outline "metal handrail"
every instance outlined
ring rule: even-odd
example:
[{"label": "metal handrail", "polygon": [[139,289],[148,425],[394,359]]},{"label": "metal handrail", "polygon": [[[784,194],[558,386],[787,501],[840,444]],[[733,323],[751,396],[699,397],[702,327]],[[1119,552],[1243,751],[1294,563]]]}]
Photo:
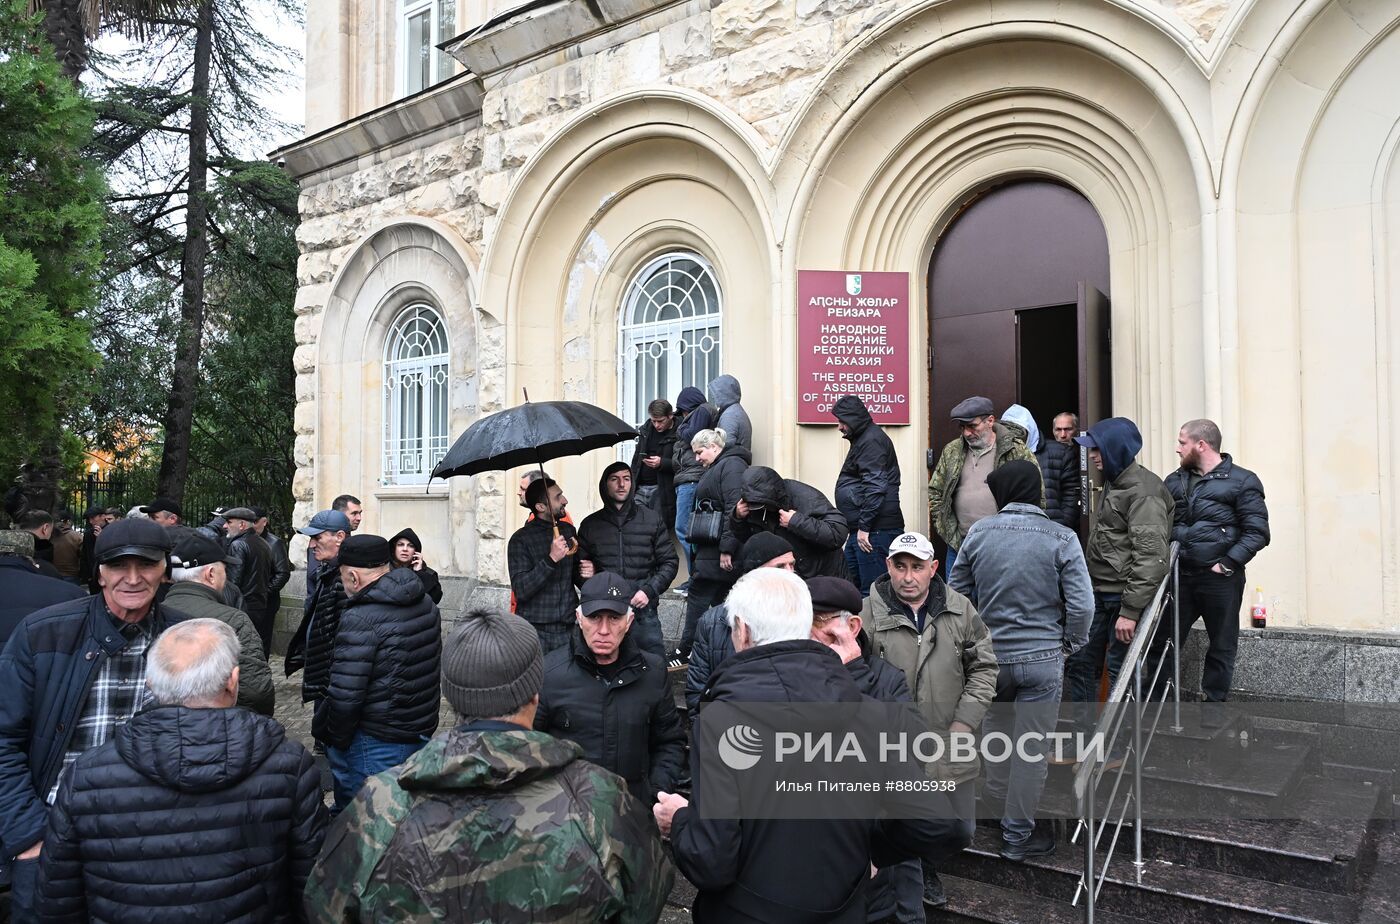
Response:
[{"label": "metal handrail", "polygon": [[[1144,670],[1155,636],[1161,629],[1167,604],[1171,604],[1171,619],[1166,646],[1170,648],[1172,677],[1168,687],[1173,705],[1173,730],[1180,732],[1180,653],[1176,628],[1179,624],[1179,545],[1173,541],[1169,549],[1168,568],[1149,605],[1139,618],[1132,642],[1094,731],[1095,739],[1104,743],[1093,760],[1084,760],[1075,770],[1073,790],[1079,817],[1071,843],[1083,835],[1084,868],[1071,903],[1077,905],[1084,895],[1084,922],[1094,923],[1096,902],[1107,876],[1124,825],[1131,810],[1136,881],[1141,884],[1144,868],[1142,834],[1142,767],[1165,708],[1165,699],[1151,712],[1148,728],[1144,728]],[[1109,762],[1125,720],[1130,719],[1131,741],[1121,765],[1110,769]],[[1113,780],[1106,803],[1100,812],[1097,802],[1100,785],[1111,772]],[[1158,689],[1165,657],[1147,680],[1147,691]],[[1132,776],[1119,806],[1119,794],[1130,771]],[[1109,843],[1100,856],[1100,842],[1110,830]]]}]

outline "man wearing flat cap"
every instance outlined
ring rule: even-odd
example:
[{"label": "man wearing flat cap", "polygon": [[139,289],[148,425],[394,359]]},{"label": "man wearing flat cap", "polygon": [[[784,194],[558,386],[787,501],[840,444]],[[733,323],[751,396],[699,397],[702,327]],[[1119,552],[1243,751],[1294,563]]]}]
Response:
[{"label": "man wearing flat cap", "polygon": [[343,541],[337,558],[340,578],[347,595],[335,635],[326,696],[316,707],[312,729],[315,739],[324,742],[334,781],[335,814],[344,809],[367,778],[404,762],[436,731],[439,719],[440,613],[413,571],[391,568],[392,548],[386,538],[360,533]]},{"label": "man wearing flat cap", "polygon": [[258,519],[257,513],[249,507],[234,507],[225,511],[228,558],[228,580],[240,589],[243,596],[243,607],[252,619],[267,648],[271,640],[272,623],[269,618],[267,602],[273,571],[272,552],[254,527]]},{"label": "man wearing flat cap", "polygon": [[518,616],[476,610],[461,618],[443,645],[442,687],[461,724],[435,737],[400,767],[370,778],[331,830],[304,892],[307,920],[332,924],[403,919],[414,908],[413,920],[491,921],[502,924],[542,921],[609,921],[625,924],[650,924],[659,918],[675,875],[652,820],[618,776],[586,761],[578,745],[532,729],[542,681],[542,653],[536,628]]},{"label": "man wearing flat cap", "polygon": [[929,485],[929,516],[934,529],[947,545],[945,573],[950,573],[956,559],[956,552],[968,530],[975,522],[998,511],[986,481],[987,475],[1013,459],[1035,462],[1035,457],[1015,432],[998,422],[990,398],[975,395],[958,403],[951,411],[950,418],[960,425],[961,435],[947,444],[943,449]]},{"label": "man wearing flat cap", "polygon": [[158,604],[157,591],[166,573],[171,546],[169,532],[148,518],[127,518],[104,527],[93,548],[100,594],[45,608],[28,616],[8,641],[0,657],[0,859],[13,858],[11,908],[15,922],[33,921],[36,876],[48,812],[64,771],[82,753],[107,741],[116,726],[134,716],[148,701],[145,654],[153,640],[168,625],[185,617]]}]

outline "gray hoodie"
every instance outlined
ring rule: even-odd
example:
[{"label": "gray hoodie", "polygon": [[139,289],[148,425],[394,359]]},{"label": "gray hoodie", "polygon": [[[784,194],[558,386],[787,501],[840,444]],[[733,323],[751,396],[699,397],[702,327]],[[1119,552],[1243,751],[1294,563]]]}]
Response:
[{"label": "gray hoodie", "polygon": [[740,445],[752,451],[752,426],[749,416],[740,403],[742,396],[740,383],[734,376],[726,374],[717,377],[708,385],[708,400],[720,408],[721,412],[716,426],[724,430],[727,436],[727,443]]}]

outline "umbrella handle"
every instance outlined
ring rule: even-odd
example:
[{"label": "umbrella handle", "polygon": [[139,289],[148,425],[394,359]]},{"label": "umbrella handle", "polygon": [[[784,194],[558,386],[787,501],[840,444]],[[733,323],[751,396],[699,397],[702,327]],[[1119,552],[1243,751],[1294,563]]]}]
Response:
[{"label": "umbrella handle", "polygon": [[[567,555],[572,556],[577,553],[579,546],[577,539],[571,537],[568,541],[568,548]],[[554,538],[559,538],[561,534],[557,522],[553,526],[553,534]]]}]

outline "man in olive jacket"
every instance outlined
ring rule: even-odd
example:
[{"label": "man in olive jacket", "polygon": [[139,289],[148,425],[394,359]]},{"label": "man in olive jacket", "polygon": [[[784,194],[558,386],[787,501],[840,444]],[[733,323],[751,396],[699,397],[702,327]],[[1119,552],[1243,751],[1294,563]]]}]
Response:
[{"label": "man in olive jacket", "polygon": [[961,426],[961,436],[945,445],[929,483],[929,516],[934,529],[947,545],[947,572],[951,572],[959,548],[968,529],[979,519],[997,513],[995,502],[985,482],[987,474],[1012,460],[1036,461],[1025,443],[1022,429],[1013,430],[998,422],[991,399],[976,395],[961,402],[952,409],[951,418]]},{"label": "man in olive jacket", "polygon": [[[1071,702],[1088,703],[1098,700],[1098,688],[1106,652],[1110,686],[1115,682],[1143,609],[1150,605],[1158,585],[1167,572],[1173,498],[1159,478],[1134,460],[1143,445],[1137,426],[1127,418],[1109,418],[1094,425],[1075,441],[1088,448],[1091,462],[1103,472],[1104,485],[1087,545],[1087,563],[1094,590],[1095,610],[1087,644],[1067,660],[1066,669]],[[1091,725],[1090,710],[1079,711],[1080,726]]]},{"label": "man in olive jacket", "polygon": [[[999,670],[989,631],[970,601],[938,578],[934,548],[926,536],[908,531],[893,539],[887,561],[888,574],[874,582],[861,614],[866,630],[871,633],[874,653],[904,671],[916,705],[931,731],[941,735],[957,733],[971,736],[980,725],[996,693]],[[946,756],[926,768],[930,776],[957,784],[949,798],[967,837],[972,838],[978,760],[954,762]],[[924,903],[937,907],[947,903],[945,891],[934,867],[924,863]]]}]

